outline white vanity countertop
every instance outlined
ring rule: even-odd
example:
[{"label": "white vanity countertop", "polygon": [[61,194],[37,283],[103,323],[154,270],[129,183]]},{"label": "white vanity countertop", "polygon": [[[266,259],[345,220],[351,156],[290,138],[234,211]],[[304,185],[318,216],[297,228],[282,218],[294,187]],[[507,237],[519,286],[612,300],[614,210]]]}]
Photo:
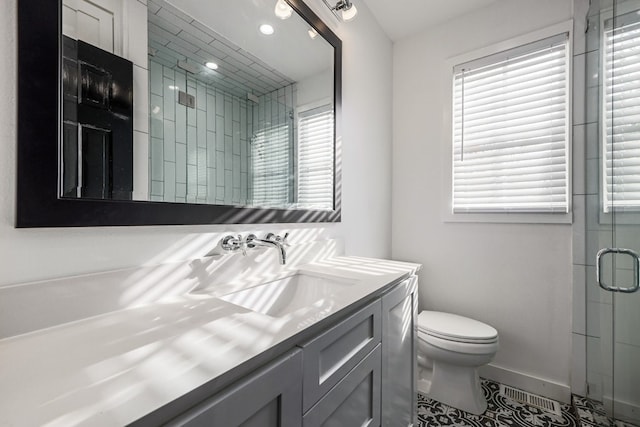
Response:
[{"label": "white vanity countertop", "polygon": [[275,318],[251,311],[215,298],[215,293],[190,294],[164,302],[105,314],[5,339],[0,341],[0,426],[112,426],[128,424],[161,407],[319,322],[419,269],[417,264],[353,257],[340,257],[301,266],[296,271],[353,279],[355,283],[339,293],[281,317]]}]

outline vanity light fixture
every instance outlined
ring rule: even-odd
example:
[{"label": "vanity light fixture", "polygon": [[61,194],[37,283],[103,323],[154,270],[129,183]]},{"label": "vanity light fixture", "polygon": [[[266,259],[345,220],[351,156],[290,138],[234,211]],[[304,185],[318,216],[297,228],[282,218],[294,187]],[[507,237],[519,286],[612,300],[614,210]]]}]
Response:
[{"label": "vanity light fixture", "polygon": [[[335,6],[331,6],[327,0],[322,0],[325,4],[334,14],[337,17],[343,21],[350,21],[355,17],[357,13],[357,9],[351,0],[338,0]],[[340,12],[340,14],[337,13]]]},{"label": "vanity light fixture", "polygon": [[260,32],[265,35],[272,35],[274,32],[274,27],[268,24],[261,24],[259,28]]},{"label": "vanity light fixture", "polygon": [[293,12],[293,10],[291,6],[284,0],[277,0],[274,12],[276,16],[277,17],[284,20],[290,18]]},{"label": "vanity light fixture", "polygon": [[214,70],[218,69],[218,64],[214,62],[208,61],[210,62],[206,62],[205,65],[206,67],[212,70]]}]

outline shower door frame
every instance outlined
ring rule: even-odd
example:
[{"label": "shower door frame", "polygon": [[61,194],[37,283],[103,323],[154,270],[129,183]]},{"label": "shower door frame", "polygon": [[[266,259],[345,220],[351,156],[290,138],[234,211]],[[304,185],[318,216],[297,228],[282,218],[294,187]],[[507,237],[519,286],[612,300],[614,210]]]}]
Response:
[{"label": "shower door frame", "polygon": [[[583,308],[584,320],[585,381],[584,395],[602,403],[609,417],[640,424],[640,402],[633,402],[632,406],[626,401],[629,390],[633,390],[632,378],[640,375],[637,367],[625,360],[627,353],[635,351],[640,355],[640,348],[628,343],[630,337],[640,343],[640,335],[632,333],[633,328],[625,327],[632,321],[622,308],[640,297],[640,292],[632,294],[626,292],[630,276],[635,283],[638,279],[638,261],[628,257],[640,251],[640,212],[620,212],[611,205],[611,209],[604,209],[606,185],[604,171],[606,164],[604,143],[607,139],[604,78],[605,44],[604,34],[609,22],[613,20],[612,27],[618,27],[617,19],[632,11],[640,10],[640,0],[617,1],[592,2],[587,17],[587,31],[585,42],[585,81],[584,160],[585,174],[584,209],[585,274]],[[574,314],[577,305],[581,303],[577,300],[574,304]],[[628,237],[637,235],[636,240]]]}]

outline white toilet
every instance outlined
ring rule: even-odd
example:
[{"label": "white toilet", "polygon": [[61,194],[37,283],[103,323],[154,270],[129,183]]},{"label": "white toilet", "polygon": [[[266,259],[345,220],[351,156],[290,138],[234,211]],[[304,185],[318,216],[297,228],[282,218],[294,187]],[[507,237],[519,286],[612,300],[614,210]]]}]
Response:
[{"label": "white toilet", "polygon": [[453,314],[433,311],[422,311],[418,318],[418,361],[419,367],[418,390],[433,399],[445,404],[473,414],[482,414],[486,409],[487,403],[482,391],[477,371],[479,367],[490,362],[498,351],[498,333],[494,328],[481,322]]}]

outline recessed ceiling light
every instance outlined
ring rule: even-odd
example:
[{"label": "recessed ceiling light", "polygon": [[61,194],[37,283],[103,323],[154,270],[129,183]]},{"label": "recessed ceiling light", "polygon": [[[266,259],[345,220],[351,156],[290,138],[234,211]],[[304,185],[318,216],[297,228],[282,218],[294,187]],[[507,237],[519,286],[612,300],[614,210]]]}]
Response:
[{"label": "recessed ceiling light", "polygon": [[205,65],[208,68],[212,70],[214,70],[218,69],[218,64],[215,63],[210,61],[211,62],[206,62]]},{"label": "recessed ceiling light", "polygon": [[179,87],[174,85],[170,85],[169,84],[168,89],[173,90],[178,90],[179,88]]},{"label": "recessed ceiling light", "polygon": [[262,24],[259,28],[261,33],[265,35],[272,35],[274,32],[274,27],[268,24]]}]

